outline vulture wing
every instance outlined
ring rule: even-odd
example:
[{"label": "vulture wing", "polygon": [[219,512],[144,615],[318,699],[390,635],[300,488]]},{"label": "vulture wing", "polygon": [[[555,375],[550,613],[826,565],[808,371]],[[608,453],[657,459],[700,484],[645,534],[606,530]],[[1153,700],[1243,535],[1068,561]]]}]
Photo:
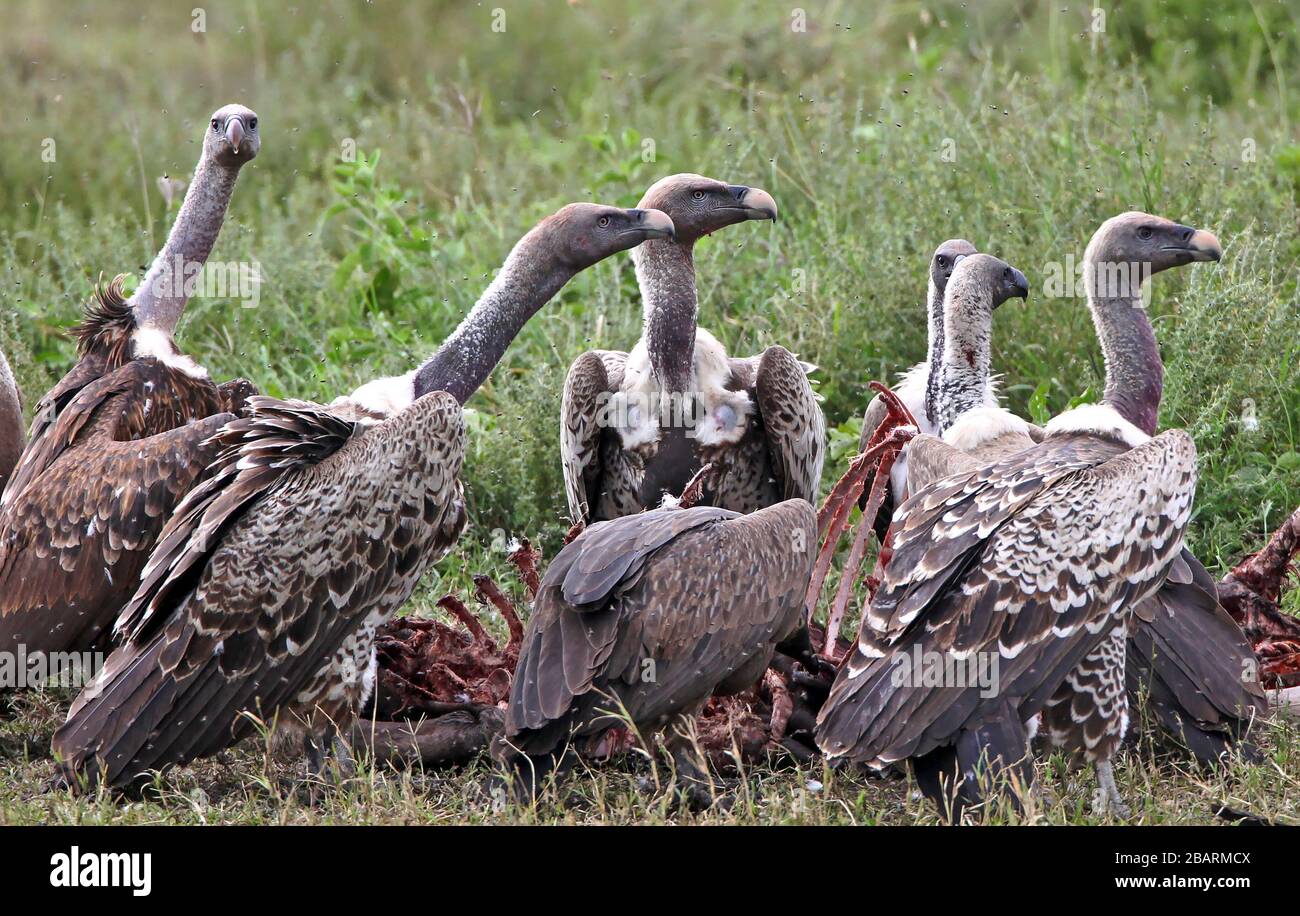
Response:
[{"label": "vulture wing", "polygon": [[[829,756],[847,756],[876,766],[927,753],[956,739],[960,733],[983,730],[1009,699],[1023,722],[1039,711],[1068,674],[1136,604],[1158,589],[1178,555],[1196,487],[1195,446],[1186,434],[1175,429],[1114,457],[1106,443],[1087,435],[1060,436],[966,477],[944,480],[905,502],[885,581],[864,620],[857,650],[840,673],[819,719],[818,741]],[[930,657],[957,665],[982,660],[995,673],[995,687],[987,697],[978,685],[922,686],[922,679],[898,674],[903,661]]]},{"label": "vulture wing", "polygon": [[566,493],[571,519],[575,522],[591,518],[597,508],[601,489],[604,483],[605,471],[601,458],[601,444],[605,431],[601,421],[602,410],[609,397],[620,389],[627,353],[611,351],[586,351],[575,360],[566,377],[561,413],[561,453]]},{"label": "vulture wing", "polygon": [[1217,764],[1236,740],[1243,738],[1254,720],[1267,713],[1267,697],[1259,682],[1255,655],[1241,628],[1219,604],[1215,579],[1186,548],[1160,591],[1137,607],[1126,656],[1126,684],[1135,709],[1143,699],[1163,729],[1182,742],[1205,765]]},{"label": "vulture wing", "polygon": [[[134,361],[86,387],[59,415],[47,432],[24,456],[0,506],[0,646],[22,641],[30,650],[59,651],[104,645],[107,627],[138,584],[140,572],[166,519],[218,450],[209,439],[233,415],[219,414],[182,426],[169,422],[183,414],[163,376],[168,370],[154,360]],[[132,434],[165,416],[169,431],[139,439]],[[159,395],[151,402],[138,393],[152,388]]]},{"label": "vulture wing", "polygon": [[616,723],[600,713],[621,703],[638,725],[654,728],[706,699],[716,688],[741,689],[756,680],[769,662],[775,645],[796,632],[802,621],[801,603],[811,570],[816,534],[815,512],[807,501],[791,500],[746,516],[715,508],[655,510],[593,526],[559,553],[548,569],[524,638],[507,715],[506,734],[511,744],[531,756],[555,752],[571,734],[591,734]]},{"label": "vulture wing", "polygon": [[948,444],[938,437],[927,435],[918,435],[906,446],[907,462],[907,484],[915,492],[919,492],[942,478],[957,474],[970,475],[983,464],[961,450]]},{"label": "vulture wing", "polygon": [[766,438],[769,459],[783,499],[803,499],[811,503],[817,502],[825,448],[825,420],[803,367],[790,351],[778,345],[769,347],[763,353],[757,370],[753,395],[758,408]]},{"label": "vulture wing", "polygon": [[221,464],[208,480],[223,482],[195,495],[167,531],[144,585],[121,621],[135,639],[112,654],[98,680],[81,695],[53,741],[66,772],[117,785],[129,783],[147,771],[214,753],[251,731],[250,713],[271,721],[320,678],[348,637],[389,617],[409,595],[426,566],[449,549],[466,522],[459,472],[464,453],[465,431],[460,405],[446,392],[434,392],[384,422],[356,431],[330,420],[323,407],[254,397],[250,421],[226,426]]}]

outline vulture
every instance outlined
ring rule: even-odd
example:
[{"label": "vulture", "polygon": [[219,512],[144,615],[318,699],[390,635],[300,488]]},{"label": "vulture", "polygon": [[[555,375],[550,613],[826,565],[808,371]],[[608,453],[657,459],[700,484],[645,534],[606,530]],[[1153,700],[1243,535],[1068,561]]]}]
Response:
[{"label": "vulture", "polygon": [[612,254],[674,231],[664,213],[572,203],[542,221],[519,241],[473,309],[433,356],[411,374],[413,400],[379,419],[378,410],[349,398],[329,405],[253,396],[244,415],[215,431],[216,458],[162,531],[136,592],[114,626],[124,641],[77,700],[52,742],[64,776],[76,789],[101,784],[129,791],[139,787],[146,773],[215,753],[254,732],[255,719],[276,727],[281,740],[301,737],[312,774],[319,773],[335,730],[345,731],[373,686],[376,670],[374,633],[406,600],[424,570],[452,547],[467,521],[460,472],[467,442],[462,403],[483,383],[523,325],[577,273]]},{"label": "vulture", "polygon": [[211,116],[193,179],[167,239],[134,295],[124,297],[121,276],[97,293],[77,330],[80,360],[37,405],[28,443],[0,500],[0,652],[24,644],[29,653],[106,649],[112,619],[135,591],[144,562],[169,514],[216,452],[208,438],[237,411],[253,388],[243,379],[217,386],[200,366],[177,349],[173,336],[194,277],[215,243],[240,169],[257,155],[260,145],[257,114],[240,105],[226,105]]},{"label": "vulture", "polygon": [[[1242,629],[1219,604],[1214,578],[1186,547],[1174,572],[1153,598],[1136,608],[1126,654],[1126,677],[1130,708],[1148,707],[1161,730],[1186,747],[1201,764],[1218,764],[1267,708],[1266,696],[1253,672],[1254,653]],[[1145,213],[1126,213],[1106,222],[1094,236],[1085,258],[1086,276],[1094,278],[1089,301],[1103,346],[1107,390],[1114,401],[1123,404],[1132,422],[1149,435],[1155,432],[1164,369],[1145,310],[1132,308],[1131,289],[1100,290],[1096,278],[1122,264],[1126,276],[1141,277],[1144,244],[1158,232],[1187,237],[1196,250],[1196,260],[1216,260],[1222,255],[1216,237]],[[947,388],[940,393],[942,440],[919,436],[907,448],[913,464],[908,484],[919,490],[940,477],[994,461],[1035,444],[1027,423],[1000,407],[964,408],[979,380],[971,378],[964,394],[954,398]],[[989,322],[952,308],[947,317],[951,335],[953,324],[978,320],[985,329]],[[1144,353],[1144,369],[1131,365],[1134,353]],[[1256,752],[1248,745],[1241,746],[1248,757]]]},{"label": "vulture", "polygon": [[817,742],[830,759],[848,759],[880,768],[908,760],[923,791],[952,818],[980,800],[986,784],[1008,771],[1024,785],[1033,779],[1028,747],[1031,726],[1042,728],[1052,743],[1093,764],[1098,778],[1095,808],[1126,816],[1110,763],[1128,728],[1127,637],[1159,603],[1162,585],[1192,582],[1181,543],[1191,512],[1197,476],[1195,443],[1180,429],[1156,435],[1150,392],[1159,393],[1160,363],[1149,321],[1136,301],[1143,276],[1192,261],[1218,259],[1219,247],[1212,235],[1142,214],[1126,214],[1106,223],[1090,243],[1084,266],[1090,302],[1108,364],[1104,402],[1064,412],[1045,426],[1043,441],[979,467],[958,471],[919,490],[901,506],[894,520],[894,554],[860,628],[857,646],[841,670],[818,720]]},{"label": "vulture", "polygon": [[697,301],[692,249],[698,238],[744,220],[777,219],[777,206],[767,191],[725,183],[693,174],[679,174],[659,180],[645,193],[640,205],[666,211],[678,229],[676,239],[652,241],[632,253],[643,298],[645,320],[643,337],[630,352],[590,350],[577,358],[568,371],[562,400],[561,453],[569,511],[574,523],[612,519],[658,506],[663,496],[679,494],[701,466],[712,464],[701,503],[746,513],[792,497],[816,501],[824,451],[825,421],[805,373],[811,369],[781,346],[769,346],[760,356],[730,358],[714,336],[696,325]]},{"label": "vulture", "polygon": [[0,350],[0,492],[2,492],[23,448],[24,436],[21,397],[15,377],[4,353]]},{"label": "vulture", "polygon": [[718,507],[662,508],[593,524],[559,552],[546,571],[527,624],[506,713],[505,731],[492,750],[513,776],[521,797],[531,798],[542,775],[567,767],[572,750],[594,749],[605,732],[630,720],[643,740],[663,729],[687,796],[699,802],[712,793],[705,774],[692,760],[686,729],[711,695],[741,692],[759,681],[778,649],[805,660],[812,653],[801,606],[812,569],[817,530],[815,509],[804,499],[790,499],[746,515]]},{"label": "vulture", "polygon": [[[944,345],[944,294],[958,259],[977,253],[975,246],[965,239],[951,239],[942,243],[935,251],[930,262],[927,295],[927,358],[902,374],[892,390],[917,420],[919,433],[933,435],[938,433],[936,421],[928,415],[927,400],[932,369],[941,361]],[[905,453],[894,462],[890,483],[874,523],[878,536],[883,540],[893,509],[905,499],[906,457]],[[876,396],[869,404],[864,414],[858,451],[865,450],[871,436],[886,415],[884,400]],[[996,405],[998,401],[995,381],[990,376],[983,401],[989,405]],[[868,474],[859,506],[864,509],[875,474]]]}]

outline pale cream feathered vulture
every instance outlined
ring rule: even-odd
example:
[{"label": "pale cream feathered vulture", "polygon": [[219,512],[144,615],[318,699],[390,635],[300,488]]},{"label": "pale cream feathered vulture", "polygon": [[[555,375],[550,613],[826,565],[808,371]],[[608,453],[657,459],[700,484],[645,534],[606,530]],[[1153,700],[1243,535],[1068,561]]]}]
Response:
[{"label": "pale cream feathered vulture", "polygon": [[749,358],[731,358],[714,336],[697,325],[697,301],[693,249],[699,238],[744,220],[776,220],[777,206],[767,192],[687,173],[662,179],[647,191],[640,204],[668,212],[677,228],[676,238],[649,243],[632,252],[645,310],[645,334],[631,351],[587,351],[572,364],[566,381],[561,417],[561,454],[570,513],[574,521],[607,520],[658,506],[665,495],[677,496],[703,464],[713,465],[700,502],[745,513],[793,497],[816,501],[824,453],[825,421],[805,372],[810,368],[779,344]]},{"label": "pale cream feathered vulture", "polygon": [[[1243,631],[1218,602],[1215,580],[1190,551],[1184,549],[1173,573],[1154,597],[1137,608],[1126,653],[1126,679],[1130,708],[1145,703],[1163,733],[1188,749],[1201,764],[1217,765],[1235,745],[1249,757],[1256,752],[1244,739],[1254,721],[1267,711],[1267,700],[1256,675],[1255,656]],[[1182,240],[1195,250],[1193,260],[1217,260],[1221,252],[1215,236],[1144,213],[1127,213],[1106,222],[1096,233],[1085,258],[1086,274],[1091,277],[1089,306],[1099,329],[1107,371],[1107,388],[1116,400],[1142,406],[1132,411],[1135,423],[1150,424],[1143,432],[1154,433],[1162,367],[1144,308],[1134,321],[1131,291],[1113,285],[1117,276],[1140,276],[1150,268],[1175,266],[1187,256],[1177,254]],[[911,483],[920,489],[942,476],[972,469],[1034,445],[1027,423],[1002,408],[977,407],[962,413],[960,395],[938,408],[951,419],[940,440],[922,435],[908,446],[913,455]],[[984,318],[951,305],[945,320],[959,325]],[[1142,261],[1148,246],[1156,245],[1175,254],[1166,260]],[[1135,390],[1122,396],[1118,382],[1121,378]],[[963,363],[954,352],[949,359],[960,373]],[[1124,364],[1138,356],[1147,370]],[[968,379],[968,391],[979,388],[979,379]],[[955,393],[950,389],[941,390],[941,400]],[[1101,274],[1097,265],[1110,265]]]},{"label": "pale cream feathered vulture", "polygon": [[[825,753],[878,766],[909,761],[923,790],[954,816],[983,796],[986,775],[1014,770],[1025,784],[1030,778],[1027,724],[1040,718],[1050,739],[1097,766],[1099,809],[1124,813],[1109,762],[1128,728],[1129,708],[1125,679],[1127,637],[1141,611],[1171,578],[1177,582],[1186,572],[1181,540],[1190,516],[1196,481],[1195,448],[1187,434],[1176,430],[1153,437],[1155,413],[1136,392],[1158,386],[1159,360],[1152,335],[1132,332],[1147,319],[1133,303],[1137,285],[1122,290],[1124,315],[1093,293],[1090,298],[1107,358],[1106,400],[1059,415],[1046,428],[1044,441],[984,466],[945,477],[916,493],[898,510],[894,551],[883,583],[864,619],[857,645],[819,718],[818,740]],[[1105,226],[1109,254],[1151,265],[1152,271],[1218,256],[1218,243],[1177,224],[1159,225],[1136,219],[1128,247]],[[993,685],[941,678],[938,687],[915,670],[926,659],[984,667]],[[1100,245],[1096,236],[1087,262],[1099,278]]]}]

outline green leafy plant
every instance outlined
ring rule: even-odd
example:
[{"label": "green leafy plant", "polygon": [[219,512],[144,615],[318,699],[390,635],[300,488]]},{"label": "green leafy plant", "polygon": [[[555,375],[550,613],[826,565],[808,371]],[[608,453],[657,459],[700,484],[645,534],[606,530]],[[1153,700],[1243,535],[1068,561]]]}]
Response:
[{"label": "green leafy plant", "polygon": [[335,165],[332,189],[336,199],[325,211],[322,222],[347,217],[344,235],[349,241],[348,250],[338,263],[333,275],[333,285],[337,290],[358,289],[368,308],[383,312],[391,311],[398,301],[427,293],[405,285],[418,259],[424,260],[432,255],[434,235],[427,227],[431,221],[411,205],[411,193],[398,185],[381,182],[377,174],[381,153],[378,149],[370,156],[358,150],[355,161],[341,161]]}]

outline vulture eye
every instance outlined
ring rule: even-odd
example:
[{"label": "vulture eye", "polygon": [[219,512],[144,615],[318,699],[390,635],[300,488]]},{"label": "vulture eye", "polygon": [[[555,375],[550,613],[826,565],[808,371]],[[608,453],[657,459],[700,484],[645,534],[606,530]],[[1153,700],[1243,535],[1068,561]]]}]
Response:
[{"label": "vulture eye", "polygon": [[703,190],[695,190],[692,194],[693,199],[700,201],[704,199],[706,195]]},{"label": "vulture eye", "polygon": [[213,131],[219,131],[219,120],[214,117],[211,121],[211,127]]},{"label": "vulture eye", "polygon": [[1149,240],[1153,234],[1152,228],[1144,226],[1138,229],[1137,234],[1140,239],[1145,240]]},{"label": "vulture eye", "polygon": [[610,217],[606,216],[603,216],[598,219],[598,226],[601,228],[605,228],[609,226],[610,222]]},{"label": "vulture eye", "polygon": [[256,130],[257,128],[258,120],[255,116],[249,120],[249,130]]},{"label": "vulture eye", "polygon": [[944,255],[940,255],[936,257],[936,261],[937,265],[941,268],[947,268],[948,259]]}]

